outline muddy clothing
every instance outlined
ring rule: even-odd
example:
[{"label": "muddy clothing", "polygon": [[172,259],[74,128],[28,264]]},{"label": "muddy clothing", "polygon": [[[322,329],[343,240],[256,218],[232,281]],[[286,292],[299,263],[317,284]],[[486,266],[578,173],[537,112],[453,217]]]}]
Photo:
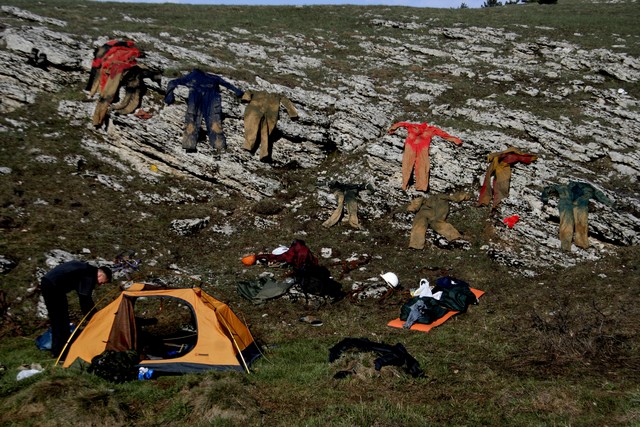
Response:
[{"label": "muddy clothing", "polygon": [[255,151],[257,147],[257,140],[259,135],[260,160],[270,158],[271,154],[271,146],[269,141],[269,137],[275,128],[279,118],[279,112],[281,103],[285,107],[289,116],[293,119],[298,119],[298,113],[293,104],[289,99],[282,95],[263,91],[246,91],[241,99],[250,103],[245,107],[244,120],[245,142],[242,148],[251,151]]},{"label": "muddy clothing", "polygon": [[93,56],[89,78],[85,90],[96,93],[98,89],[96,85],[100,79],[96,80],[99,74],[103,59],[113,47],[134,47],[134,42],[128,41],[111,40],[101,46],[94,49]]},{"label": "muddy clothing", "polygon": [[[399,366],[404,368],[408,373],[414,377],[423,377],[424,373],[416,359],[410,355],[404,346],[399,343],[392,345],[374,342],[364,338],[346,338],[341,341],[329,349],[329,363],[336,361],[345,351],[353,349],[377,353],[379,357],[374,360],[374,366],[375,370],[380,371],[383,366]],[[336,378],[342,378],[345,376],[339,376],[336,373]]]},{"label": "muddy clothing", "polygon": [[413,171],[415,178],[415,186],[416,190],[427,191],[428,187],[430,165],[429,158],[429,150],[432,138],[436,136],[440,137],[461,146],[462,142],[459,138],[452,136],[439,128],[423,123],[417,124],[406,122],[399,122],[392,125],[388,131],[389,135],[395,133],[396,129],[400,127],[406,128],[408,133],[405,143],[402,162],[402,174],[403,178],[402,189],[407,189]]},{"label": "muddy clothing", "polygon": [[206,73],[198,69],[193,69],[190,73],[182,77],[171,80],[168,84],[164,102],[169,105],[174,103],[175,99],[174,91],[177,86],[185,86],[189,88],[189,93],[187,103],[187,109],[185,117],[185,129],[181,146],[188,151],[195,150],[202,121],[204,118],[210,144],[216,150],[226,149],[226,139],[222,127],[222,102],[220,90],[221,85],[232,91],[238,97],[242,97],[244,92],[218,76],[210,73]]},{"label": "muddy clothing", "polygon": [[111,48],[102,59],[98,84],[93,86],[99,91],[99,96],[92,120],[93,125],[97,127],[101,126],[104,122],[110,105],[117,97],[119,89],[125,73],[129,72],[131,68],[138,66],[136,60],[142,53],[135,47],[118,46]]},{"label": "muddy clothing", "polygon": [[161,78],[160,72],[150,70],[142,66],[135,66],[124,72],[120,86],[125,88],[125,95],[121,101],[111,106],[111,110],[117,114],[123,115],[132,113],[141,106],[142,100],[147,91],[147,87],[144,81],[146,77],[160,84]]},{"label": "muddy clothing", "polygon": [[81,261],[71,261],[59,265],[44,275],[41,281],[41,290],[50,320],[52,335],[52,353],[57,357],[64,347],[70,335],[67,293],[75,291],[78,296],[82,313],[86,315],[92,311],[94,307],[92,293],[98,282],[97,276],[98,268]]},{"label": "muddy clothing", "polygon": [[570,252],[572,240],[574,241],[575,245],[581,248],[589,248],[588,233],[588,205],[590,200],[594,199],[608,206],[612,206],[612,202],[606,197],[604,193],[596,189],[591,184],[580,182],[570,182],[565,185],[551,185],[544,188],[540,197],[544,203],[548,202],[550,195],[554,194],[558,194],[558,208],[560,217],[559,236],[561,243],[561,250]]},{"label": "muddy clothing", "polygon": [[357,214],[357,196],[360,191],[368,190],[372,189],[362,184],[349,184],[334,182],[329,184],[329,187],[333,192],[337,199],[338,203],[337,207],[329,219],[325,221],[322,225],[328,229],[337,223],[342,219],[344,207],[346,206],[349,224],[352,228],[361,229]]},{"label": "muddy clothing", "polygon": [[306,245],[304,241],[300,240],[294,240],[287,251],[279,255],[271,254],[259,254],[255,256],[259,260],[265,260],[271,262],[280,262],[285,263],[291,266],[295,269],[303,269],[312,266],[317,266],[318,262],[317,258]]},{"label": "muddy clothing", "polygon": [[[511,172],[511,166],[520,163],[529,164],[538,159],[536,155],[525,153],[513,147],[511,147],[504,151],[492,153],[487,156],[487,162],[490,163],[486,172],[483,184],[480,191],[478,203],[479,206],[487,206],[493,199],[492,206],[494,209],[501,201],[509,195]],[[495,175],[492,186],[492,176]]]},{"label": "muddy clothing", "polygon": [[407,209],[408,212],[416,212],[412,227],[409,245],[410,248],[419,249],[423,249],[425,245],[427,227],[431,227],[436,232],[448,240],[455,240],[462,237],[460,233],[450,224],[446,222],[449,211],[449,201],[458,202],[470,199],[469,193],[460,192],[449,195],[439,194],[416,198],[410,203]]},{"label": "muddy clothing", "polygon": [[311,251],[302,240],[294,240],[287,251],[279,255],[269,254],[259,254],[255,257],[260,260],[274,261],[284,263],[293,268],[293,276],[296,282],[305,294],[309,294],[332,297],[336,301],[343,298],[345,294],[342,290],[341,284],[334,280],[327,268],[318,264],[318,259]]}]

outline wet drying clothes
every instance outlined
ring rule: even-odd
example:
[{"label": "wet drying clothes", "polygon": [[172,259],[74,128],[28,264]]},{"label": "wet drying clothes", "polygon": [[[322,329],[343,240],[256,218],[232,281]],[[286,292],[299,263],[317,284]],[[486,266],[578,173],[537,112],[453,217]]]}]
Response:
[{"label": "wet drying clothes", "polygon": [[85,90],[95,93],[97,91],[97,87],[93,86],[98,84],[99,80],[96,80],[99,74],[102,64],[103,59],[113,47],[134,47],[134,42],[130,41],[110,40],[101,46],[96,48],[93,53],[93,58],[89,78]]},{"label": "wet drying clothes", "polygon": [[337,199],[338,203],[337,207],[329,219],[326,220],[322,225],[326,228],[330,228],[341,220],[343,216],[343,211],[346,205],[349,225],[354,228],[359,229],[361,228],[357,214],[357,201],[358,192],[365,190],[370,190],[371,188],[362,184],[349,184],[334,182],[329,184],[329,187],[333,192]]},{"label": "wet drying clothes", "polygon": [[116,104],[112,105],[111,109],[114,113],[122,115],[132,113],[141,106],[143,97],[148,89],[143,79],[148,78],[160,84],[161,80],[161,73],[159,72],[150,70],[142,66],[135,66],[126,71],[123,76],[120,86],[125,88],[125,94],[122,100]]},{"label": "wet drying clothes", "polygon": [[118,46],[110,49],[102,59],[100,71],[99,80],[92,89],[92,96],[95,90],[99,91],[99,96],[92,120],[93,125],[97,127],[101,126],[104,122],[110,105],[116,98],[125,73],[138,65],[136,60],[142,53],[135,47]]},{"label": "wet drying clothes", "polygon": [[427,191],[428,187],[430,165],[429,158],[429,150],[431,141],[434,136],[440,137],[461,146],[462,142],[459,138],[452,136],[439,128],[423,123],[418,124],[406,122],[397,122],[390,127],[387,134],[394,134],[396,130],[401,127],[406,128],[408,133],[405,143],[402,162],[402,174],[403,178],[402,189],[407,189],[413,171],[415,178],[415,186],[416,190]]},{"label": "wet drying clothes", "polygon": [[241,99],[250,103],[245,107],[244,120],[245,142],[243,146],[244,150],[254,151],[259,141],[260,153],[260,161],[269,158],[271,154],[271,147],[269,141],[269,137],[275,128],[279,118],[279,112],[281,104],[285,107],[290,118],[294,119],[298,119],[298,113],[293,104],[287,97],[279,94],[262,91],[246,91]]},{"label": "wet drying clothes", "polygon": [[193,69],[190,73],[182,77],[171,80],[168,84],[164,102],[169,105],[174,103],[175,99],[174,91],[177,86],[185,86],[189,88],[189,93],[187,103],[187,109],[185,117],[185,129],[181,146],[188,151],[195,151],[202,120],[204,119],[210,144],[216,150],[226,149],[226,139],[222,127],[222,103],[220,85],[232,91],[238,97],[242,97],[244,92],[225,80],[221,77],[210,73],[206,73],[198,69]]},{"label": "wet drying clothes", "polygon": [[458,239],[462,237],[458,230],[446,221],[449,211],[449,201],[458,202],[470,199],[470,194],[463,192],[458,192],[449,195],[439,194],[416,198],[410,203],[407,209],[408,212],[416,212],[413,223],[410,238],[409,247],[415,249],[423,249],[425,245],[427,228],[430,227],[437,233],[449,241]]},{"label": "wet drying clothes", "polygon": [[57,357],[63,349],[70,335],[67,293],[74,291],[78,294],[81,310],[85,315],[91,312],[94,307],[92,293],[98,282],[97,276],[98,268],[82,261],[71,261],[59,265],[45,274],[41,281],[41,290],[50,321],[52,334],[52,353]]},{"label": "wet drying clothes", "polygon": [[554,194],[558,194],[558,207],[560,219],[559,232],[559,236],[561,243],[561,249],[564,251],[571,251],[572,238],[576,246],[583,248],[589,248],[588,233],[588,205],[590,200],[594,199],[606,205],[611,206],[612,202],[608,199],[604,193],[596,189],[590,184],[582,182],[572,182],[565,184],[551,185],[544,188],[541,195],[541,199],[544,203],[548,202],[550,195]]},{"label": "wet drying clothes", "polygon": [[[529,164],[538,159],[537,155],[525,153],[513,147],[511,147],[504,151],[492,153],[487,156],[487,161],[489,165],[485,175],[484,181],[479,194],[478,206],[487,206],[493,199],[492,208],[495,208],[501,201],[509,195],[511,172],[511,166],[520,163]],[[494,175],[493,184],[491,179]]]}]

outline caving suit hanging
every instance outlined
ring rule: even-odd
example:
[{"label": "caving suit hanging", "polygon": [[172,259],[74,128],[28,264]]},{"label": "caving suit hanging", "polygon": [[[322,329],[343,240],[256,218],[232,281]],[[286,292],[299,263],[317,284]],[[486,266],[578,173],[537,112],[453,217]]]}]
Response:
[{"label": "caving suit hanging", "polygon": [[437,194],[424,197],[418,197],[413,200],[407,208],[407,212],[416,212],[413,223],[410,238],[409,247],[415,249],[423,249],[425,245],[427,228],[430,227],[437,233],[449,241],[458,239],[462,237],[458,230],[446,221],[449,211],[449,201],[458,202],[470,199],[470,195],[465,192],[458,192],[449,195],[443,194]]},{"label": "caving suit hanging", "polygon": [[394,134],[397,128],[403,127],[407,129],[408,134],[405,143],[402,162],[402,189],[407,190],[413,170],[415,178],[415,186],[416,190],[425,191],[428,189],[430,164],[429,159],[429,150],[431,141],[434,136],[440,137],[457,145],[462,145],[461,139],[457,138],[434,126],[429,125],[425,122],[420,124],[405,122],[398,122],[389,127],[388,134]]},{"label": "caving suit hanging", "polygon": [[541,195],[541,200],[545,203],[547,203],[551,194],[558,194],[558,207],[560,219],[559,230],[559,236],[561,243],[561,249],[564,251],[571,251],[572,238],[576,246],[587,249],[589,247],[588,234],[588,206],[590,199],[594,199],[608,206],[612,205],[611,200],[607,198],[604,193],[596,189],[590,184],[582,182],[572,182],[565,184],[551,185],[544,188]]},{"label": "caving suit hanging", "polygon": [[[479,195],[478,206],[487,206],[492,200],[492,208],[496,208],[501,201],[509,195],[511,172],[511,166],[520,163],[529,164],[538,159],[537,155],[525,153],[513,147],[511,147],[504,151],[492,153],[487,156],[487,161],[489,164]],[[495,174],[495,177],[492,184],[492,178]]]},{"label": "caving suit hanging", "polygon": [[270,158],[271,154],[271,146],[269,141],[269,137],[276,126],[279,118],[279,111],[281,103],[286,108],[287,112],[291,119],[298,119],[298,113],[293,104],[287,97],[279,94],[262,91],[246,91],[243,96],[242,100],[250,103],[245,107],[244,120],[245,142],[242,148],[251,151],[255,151],[257,144],[259,135],[260,160],[264,160]]},{"label": "caving suit hanging", "polygon": [[337,207],[329,219],[326,220],[322,225],[328,229],[337,223],[342,219],[344,207],[346,206],[349,224],[352,228],[361,229],[357,214],[357,201],[358,192],[365,190],[372,190],[371,186],[366,186],[362,184],[348,184],[336,182],[331,182],[328,187],[333,191],[338,203]]},{"label": "caving suit hanging", "polygon": [[175,99],[174,91],[177,86],[187,86],[189,90],[185,120],[185,129],[181,146],[188,151],[195,151],[202,120],[204,119],[210,144],[216,150],[226,149],[226,139],[222,127],[222,104],[220,86],[223,86],[232,91],[238,97],[242,97],[244,92],[226,81],[219,76],[210,73],[206,73],[198,69],[193,69],[188,75],[171,80],[168,84],[164,102],[169,105],[174,103]]},{"label": "caving suit hanging", "polygon": [[148,89],[143,79],[148,78],[160,85],[161,81],[161,73],[159,72],[150,70],[143,66],[137,65],[125,71],[122,78],[121,85],[124,88],[125,94],[121,101],[111,106],[111,110],[116,114],[123,115],[132,113],[141,106],[143,97]]},{"label": "caving suit hanging", "polygon": [[99,75],[103,59],[113,47],[136,47],[133,41],[110,40],[101,46],[94,49],[89,78],[86,85],[85,90],[96,93],[98,89],[99,79],[96,79]]},{"label": "caving suit hanging", "polygon": [[[142,55],[141,51],[134,47],[122,46],[115,46],[110,49],[102,59],[101,64],[98,84],[93,87],[99,91],[99,96],[92,120],[94,126],[99,127],[104,123],[109,107],[117,96],[124,73],[137,65],[136,59]],[[91,95],[96,93],[92,91]]]}]

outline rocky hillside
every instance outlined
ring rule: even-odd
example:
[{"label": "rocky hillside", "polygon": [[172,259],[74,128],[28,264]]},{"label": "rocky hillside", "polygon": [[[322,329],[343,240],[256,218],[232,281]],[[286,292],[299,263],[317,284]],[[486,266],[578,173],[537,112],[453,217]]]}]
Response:
[{"label": "rocky hillside", "polygon": [[[460,147],[436,137],[431,147],[430,193],[446,193],[462,189],[473,193],[472,200],[451,206],[463,219],[482,208],[494,230],[481,250],[500,263],[519,266],[522,274],[534,276],[550,264],[567,266],[601,257],[615,248],[639,244],[640,198],[637,187],[640,164],[637,136],[640,132],[640,114],[637,88],[640,77],[640,60],[625,53],[625,46],[638,40],[619,35],[619,45],[591,48],[561,39],[552,27],[539,27],[535,38],[521,36],[518,27],[482,28],[461,24],[444,27],[412,15],[410,8],[400,19],[387,20],[384,7],[377,13],[368,8],[359,23],[369,31],[354,31],[349,41],[315,27],[306,34],[292,32],[273,35],[252,32],[251,26],[224,32],[180,29],[181,38],[170,28],[157,32],[152,19],[122,13],[123,22],[138,22],[139,32],[114,31],[99,38],[69,32],[53,8],[46,17],[15,6],[1,6],[0,76],[2,113],[22,110],[56,92],[85,86],[94,48],[113,38],[133,39],[147,54],[140,62],[165,73],[160,85],[151,81],[141,107],[153,116],[145,120],[133,115],[111,115],[105,128],[94,129],[90,122],[96,100],[73,96],[59,102],[56,111],[72,127],[83,130],[82,145],[128,175],[139,175],[149,182],[149,193],[136,195],[146,203],[181,203],[191,196],[177,188],[162,195],[154,192],[153,182],[167,173],[205,184],[219,197],[239,194],[251,203],[286,193],[288,185],[272,172],[287,167],[308,171],[311,191],[291,196],[286,208],[291,211],[310,201],[317,205],[318,222],[328,218],[337,203],[327,183],[370,184],[373,190],[360,193],[359,213],[364,233],[373,221],[385,219],[391,233],[408,234],[413,216],[400,209],[421,191],[401,189],[401,163],[405,133],[386,134],[393,121],[429,122],[464,140]],[[193,154],[181,148],[187,90],[180,87],[175,104],[165,105],[161,98],[169,81],[196,66],[214,71],[242,90],[264,90],[283,94],[294,103],[301,117],[293,122],[282,108],[271,162],[261,162],[256,154],[242,149],[244,103],[223,89],[224,128],[229,148],[222,153],[213,152],[205,138]],[[557,199],[543,205],[539,197],[544,186],[573,180],[589,182],[615,202],[611,207],[592,201],[589,219],[590,249],[573,248],[570,254],[559,251]],[[487,166],[486,155],[513,146],[539,157],[533,164],[514,166],[510,194],[491,217],[487,208],[476,207],[477,197]],[[127,182],[121,177],[94,174],[106,192],[128,193]],[[196,227],[213,227],[231,234],[242,231],[223,219],[195,218]],[[13,120],[1,120],[1,133],[16,132],[35,124]],[[37,68],[27,61],[34,47],[48,56],[48,68]],[[33,162],[76,162],[83,159],[33,155]],[[256,230],[279,226],[277,217],[254,221]],[[515,213],[521,220],[510,230],[500,220]],[[12,182],[15,171],[1,164],[2,182]],[[343,56],[352,64],[350,70],[331,66]]]}]

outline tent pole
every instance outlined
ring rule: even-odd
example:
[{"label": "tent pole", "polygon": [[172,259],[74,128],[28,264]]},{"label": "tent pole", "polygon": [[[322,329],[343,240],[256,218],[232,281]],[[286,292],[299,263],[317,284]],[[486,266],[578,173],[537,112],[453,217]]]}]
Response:
[{"label": "tent pole", "polygon": [[108,296],[110,296],[117,290],[121,288],[117,287],[101,298],[99,301],[95,303],[93,308],[86,314],[84,316],[69,337],[62,350],[55,361],[54,366],[57,366],[62,356],[65,352],[68,346],[72,340],[76,333],[87,318],[98,305],[101,302]]},{"label": "tent pole", "polygon": [[248,374],[250,374],[250,371],[248,367],[237,342],[233,334],[233,333],[226,323],[226,321],[221,316],[217,319],[221,320],[228,332],[236,348],[241,359],[243,365]]}]

